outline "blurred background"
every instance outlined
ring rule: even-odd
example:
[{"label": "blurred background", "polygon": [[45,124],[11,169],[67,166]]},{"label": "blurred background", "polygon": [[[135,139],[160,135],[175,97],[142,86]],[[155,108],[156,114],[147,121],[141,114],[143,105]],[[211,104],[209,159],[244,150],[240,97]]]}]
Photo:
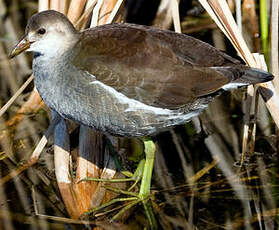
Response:
[{"label": "blurred background", "polygon": [[[66,14],[78,29],[84,29],[92,26],[95,18],[95,25],[108,23],[110,15],[116,7],[119,7],[113,21],[120,23],[126,22],[154,26],[159,28],[173,30],[190,35],[209,43],[232,56],[239,58],[237,51],[205,10],[198,0],[130,0],[122,1],[50,0],[46,1],[26,0],[0,0],[0,107],[4,106],[17,93],[16,100],[0,112],[0,229],[139,229],[150,228],[143,207],[138,205],[128,210],[116,221],[110,223],[111,219],[126,203],[115,204],[87,217],[85,221],[80,221],[79,217],[85,210],[77,208],[78,214],[73,214],[74,205],[72,196],[79,202],[86,204],[86,210],[109,201],[118,195],[106,188],[106,184],[99,182],[87,182],[85,187],[76,185],[82,169],[79,130],[76,124],[71,124],[71,133],[70,172],[73,179],[72,183],[64,190],[55,176],[53,136],[39,155],[34,156],[33,152],[50,124],[50,112],[41,100],[32,83],[32,54],[25,53],[12,60],[8,60],[8,54],[23,35],[29,17],[37,12],[48,9],[54,9]],[[278,149],[278,129],[274,120],[270,115],[271,109],[267,109],[264,101],[255,89],[253,97],[246,88],[224,93],[213,101],[201,115],[184,125],[158,135],[154,138],[157,148],[152,185],[152,206],[160,229],[278,229],[278,188],[279,184]],[[250,51],[254,53],[263,53],[268,69],[278,78],[278,0],[222,0],[217,2],[226,3],[236,20]],[[125,169],[133,172],[140,160],[144,157],[142,143],[138,140],[115,138],[116,157]],[[90,162],[97,166],[87,170],[96,170],[90,175],[101,176],[106,167],[104,163],[108,150],[103,135],[90,131]],[[112,165],[113,173],[109,177],[122,178],[121,172]],[[121,184],[118,188],[126,189],[129,185]],[[276,91],[279,87],[275,79],[274,85]],[[96,17],[96,10],[99,5],[99,12]]]}]

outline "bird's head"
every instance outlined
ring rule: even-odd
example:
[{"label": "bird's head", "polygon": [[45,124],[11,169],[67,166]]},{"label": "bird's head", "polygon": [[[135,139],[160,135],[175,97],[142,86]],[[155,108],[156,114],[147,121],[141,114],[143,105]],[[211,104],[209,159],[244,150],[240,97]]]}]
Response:
[{"label": "bird's head", "polygon": [[25,34],[21,41],[15,46],[10,55],[10,59],[16,56],[24,51],[30,51],[51,57],[58,54],[62,52],[77,41],[78,37],[78,32],[64,14],[52,10],[48,10],[36,14],[31,17],[26,27]]}]

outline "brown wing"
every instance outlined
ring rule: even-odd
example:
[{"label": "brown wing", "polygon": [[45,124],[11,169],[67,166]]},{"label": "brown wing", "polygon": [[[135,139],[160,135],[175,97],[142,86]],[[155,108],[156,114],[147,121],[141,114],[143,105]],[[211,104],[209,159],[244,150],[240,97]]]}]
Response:
[{"label": "brown wing", "polygon": [[226,65],[234,60],[213,47],[194,38],[168,31],[165,31],[143,26],[126,24],[114,24],[112,25],[107,25],[84,31],[81,35],[83,39],[77,45],[80,51],[73,62],[76,67],[87,71],[94,75],[96,79],[114,88],[128,97],[135,99],[149,105],[173,109],[181,107],[190,102],[194,102],[194,98],[212,93],[219,89],[228,82],[227,77],[208,67]]}]

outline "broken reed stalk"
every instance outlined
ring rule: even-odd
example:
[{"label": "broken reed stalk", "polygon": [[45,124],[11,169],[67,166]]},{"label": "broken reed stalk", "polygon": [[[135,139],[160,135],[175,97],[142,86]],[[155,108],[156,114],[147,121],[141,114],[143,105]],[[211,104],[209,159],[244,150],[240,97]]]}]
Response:
[{"label": "broken reed stalk", "polygon": [[49,9],[58,11],[64,14],[68,13],[67,12],[68,7],[69,3],[69,0],[52,0],[50,1],[50,5]]},{"label": "broken reed stalk", "polygon": [[268,23],[267,6],[267,1],[265,0],[260,0],[260,23],[261,37],[262,47],[262,51],[265,57],[265,59],[268,63],[269,56],[268,47]]},{"label": "broken reed stalk", "polygon": [[69,7],[67,16],[69,19],[73,24],[77,22],[77,21],[80,17],[80,15],[81,15],[86,4],[86,0],[72,0]]},{"label": "broken reed stalk", "polygon": [[[103,2],[101,6],[99,14],[98,25],[108,24],[109,22],[109,18],[114,8],[118,6],[117,5],[118,0],[114,0],[106,1],[108,0],[103,0]],[[116,14],[118,12],[117,10]],[[119,7],[118,9],[120,9]]]},{"label": "broken reed stalk", "polygon": [[172,17],[175,30],[175,32],[180,33],[181,33],[181,26],[179,12],[179,8],[178,1],[176,0],[171,0],[171,1]]},{"label": "broken reed stalk", "polygon": [[91,28],[98,25],[99,14],[101,7],[103,3],[103,0],[97,0],[97,4],[95,6],[93,10],[93,13],[90,25]]},{"label": "broken reed stalk", "polygon": [[97,0],[87,0],[86,7],[85,5],[85,10],[83,11],[87,11],[91,6],[96,4]]},{"label": "broken reed stalk", "polygon": [[9,100],[0,110],[0,118],[14,102],[17,98],[26,88],[32,81],[34,77],[33,78],[33,73],[26,81],[17,91]]},{"label": "broken reed stalk", "polygon": [[[74,23],[75,28],[80,29],[84,29],[86,19],[89,17],[92,12],[93,9],[97,2],[97,0],[92,0],[92,1],[88,1],[84,11],[83,13],[75,24]],[[90,4],[88,3],[90,2]]]},{"label": "broken reed stalk", "polygon": [[39,12],[49,9],[49,0],[39,0],[38,3],[38,12]]},{"label": "broken reed stalk", "polygon": [[52,10],[60,10],[60,2],[64,1],[62,0],[51,0],[50,3],[50,7],[48,7]]},{"label": "broken reed stalk", "polygon": [[108,24],[115,22],[117,18],[121,8],[122,8],[124,4],[124,0],[118,0],[115,5],[115,6],[112,11],[109,15],[109,17],[107,21]]}]

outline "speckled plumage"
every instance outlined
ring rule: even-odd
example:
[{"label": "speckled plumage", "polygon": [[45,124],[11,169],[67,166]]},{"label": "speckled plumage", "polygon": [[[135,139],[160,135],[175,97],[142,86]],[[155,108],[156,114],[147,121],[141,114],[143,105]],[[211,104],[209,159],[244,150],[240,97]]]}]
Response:
[{"label": "speckled plumage", "polygon": [[[215,96],[220,94],[222,90],[235,86],[253,84],[268,81],[274,78],[269,73],[247,67],[224,53],[205,43],[188,36],[144,26],[127,24],[116,24],[100,26],[80,32],[76,31],[67,19],[59,13],[54,11],[45,11],[34,16],[30,19],[26,31],[28,39],[33,40],[29,50],[34,52],[33,69],[35,77],[35,84],[40,94],[47,105],[64,117],[93,128],[116,135],[125,136],[143,136],[155,134],[170,127],[184,123],[200,113]],[[35,34],[41,27],[46,30],[44,35]]]}]

